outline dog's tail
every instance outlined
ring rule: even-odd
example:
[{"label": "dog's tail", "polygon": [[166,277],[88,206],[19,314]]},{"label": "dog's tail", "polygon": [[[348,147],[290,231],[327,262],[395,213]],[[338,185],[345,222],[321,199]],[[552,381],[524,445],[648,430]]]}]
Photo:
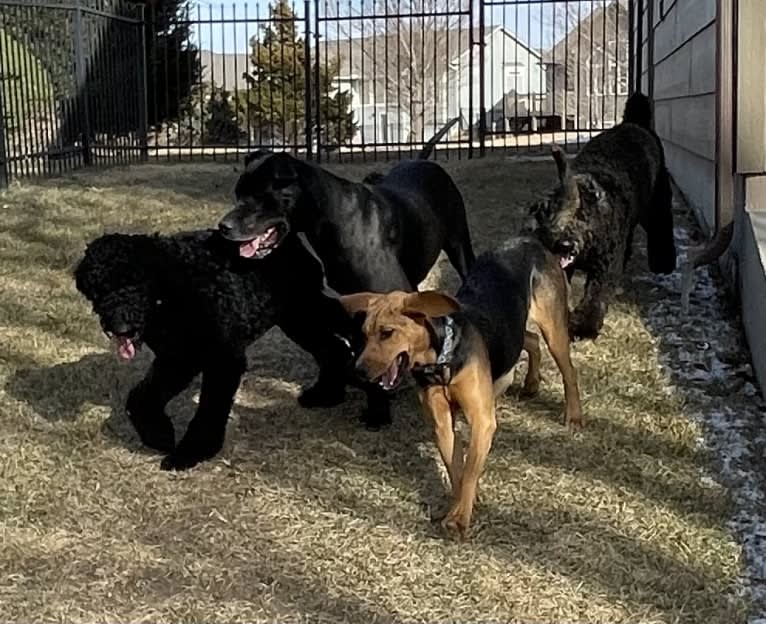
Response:
[{"label": "dog's tail", "polygon": [[706,246],[701,249],[683,265],[682,269],[681,292],[681,306],[684,313],[688,313],[690,295],[694,285],[694,273],[696,269],[702,266],[710,264],[720,258],[727,249],[733,237],[734,227],[733,221],[719,230]]},{"label": "dog's tail", "polygon": [[455,117],[447,122],[424,146],[419,153],[417,157],[418,160],[425,160],[429,158],[436,145],[460,119],[460,117]]},{"label": "dog's tail", "polygon": [[636,124],[651,130],[652,120],[652,113],[650,99],[642,93],[637,91],[627,99],[625,106],[623,117],[623,122],[627,122]]}]

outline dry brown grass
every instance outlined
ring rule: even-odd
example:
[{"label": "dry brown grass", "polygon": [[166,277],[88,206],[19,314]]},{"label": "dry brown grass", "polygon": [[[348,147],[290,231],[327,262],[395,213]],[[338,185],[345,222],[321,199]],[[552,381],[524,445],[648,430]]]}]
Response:
[{"label": "dry brown grass", "polygon": [[[224,209],[235,175],[230,165],[175,166],[154,165],[83,173],[49,183],[16,187],[0,196],[4,225],[0,237],[0,595],[3,621],[129,622],[264,621],[344,622],[533,621],[732,624],[744,620],[744,603],[729,596],[740,567],[740,548],[726,529],[727,493],[699,478],[708,461],[697,448],[701,431],[685,416],[687,398],[671,391],[658,368],[658,345],[642,319],[642,287],[638,281],[610,313],[602,339],[574,347],[589,427],[572,438],[561,423],[563,393],[560,379],[548,358],[540,398],[521,404],[511,397],[500,402],[500,425],[484,479],[471,542],[449,542],[429,520],[429,510],[444,505],[445,495],[434,448],[411,391],[403,392],[395,407],[395,425],[382,433],[365,432],[354,419],[362,400],[357,394],[341,409],[311,412],[297,408],[296,391],[315,374],[308,358],[274,331],[253,348],[253,368],[242,385],[222,456],[183,475],[159,472],[158,457],[142,452],[120,411],[130,385],[140,377],[148,358],[127,367],[115,361],[86,303],[76,293],[69,272],[87,240],[106,230],[167,231],[211,225]],[[487,161],[448,163],[467,200],[476,248],[484,249],[516,230],[521,206],[552,181],[550,164]],[[442,261],[429,280],[436,285],[454,286],[454,275]],[[172,411],[181,421],[191,413],[193,392],[172,403]],[[370,167],[357,166],[344,172],[359,179]]]}]

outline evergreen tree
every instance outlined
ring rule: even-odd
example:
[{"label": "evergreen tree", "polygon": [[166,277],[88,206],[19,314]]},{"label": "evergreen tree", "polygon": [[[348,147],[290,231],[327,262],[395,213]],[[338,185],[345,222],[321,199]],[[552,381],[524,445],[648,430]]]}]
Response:
[{"label": "evergreen tree", "polygon": [[237,113],[235,108],[232,94],[226,90],[213,86],[206,101],[205,110],[206,116],[204,124],[205,129],[204,138],[206,143],[216,143],[226,145],[236,145],[243,134],[239,127]]},{"label": "evergreen tree", "polygon": [[[251,71],[247,76],[250,88],[240,96],[239,107],[242,126],[247,125],[254,133],[256,142],[273,140],[287,144],[301,144],[304,138],[306,105],[305,40],[297,34],[295,15],[287,0],[277,0],[270,8],[270,21],[268,26],[263,27],[260,39],[255,36],[251,41]],[[312,137],[317,137],[316,112],[320,111],[321,139],[323,146],[335,146],[349,142],[356,130],[351,109],[350,94],[334,91],[332,81],[337,72],[337,63],[319,64],[319,102],[316,101],[316,66],[312,67],[310,76],[312,121],[311,126]]]}]

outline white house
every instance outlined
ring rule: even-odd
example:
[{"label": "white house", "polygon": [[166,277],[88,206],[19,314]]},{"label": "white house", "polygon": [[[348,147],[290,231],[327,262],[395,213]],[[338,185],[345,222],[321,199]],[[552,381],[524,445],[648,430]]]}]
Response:
[{"label": "white house", "polygon": [[[452,29],[391,35],[382,34],[344,40],[327,46],[329,60],[338,63],[338,74],[333,83],[337,89],[349,92],[359,129],[354,143],[389,143],[426,140],[450,119],[460,116],[461,122],[450,131],[453,138],[475,126],[479,119],[480,60],[477,46],[470,52],[470,30]],[[488,128],[506,129],[512,118],[541,110],[545,95],[545,70],[540,53],[532,49],[500,26],[485,30],[484,86]],[[479,33],[475,28],[473,40],[478,39]]]}]

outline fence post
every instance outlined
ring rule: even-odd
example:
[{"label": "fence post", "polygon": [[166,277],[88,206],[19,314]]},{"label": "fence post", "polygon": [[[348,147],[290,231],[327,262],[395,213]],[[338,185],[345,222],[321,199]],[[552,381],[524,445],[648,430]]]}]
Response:
[{"label": "fence post", "polygon": [[310,0],[304,0],[304,26],[305,30],[304,43],[304,84],[305,94],[304,98],[305,118],[305,125],[306,159],[311,161],[313,152],[312,145],[313,141],[312,122],[312,100],[311,59],[311,32],[310,9]]},{"label": "fence post", "polygon": [[148,161],[148,122],[147,109],[148,105],[147,92],[147,74],[148,70],[146,48],[146,34],[145,5],[141,4],[139,8],[140,23],[138,27],[140,30],[139,42],[140,46],[139,81],[139,117],[138,121],[139,125],[138,129],[140,149],[140,161]]},{"label": "fence post", "polygon": [[[474,76],[474,49],[477,43],[474,37],[474,0],[469,0],[468,6],[469,10],[469,44],[468,49],[469,53],[468,100],[468,111],[467,115],[469,120],[468,135],[469,140],[468,145],[468,159],[473,158],[473,153],[474,149],[471,125],[473,124],[473,108],[474,90],[473,86]],[[460,109],[459,96],[458,98],[458,114],[462,116],[462,112]],[[449,58],[447,64],[447,71],[449,71]],[[479,71],[484,71],[480,66]],[[449,104],[447,107],[449,112]]]},{"label": "fence post", "polygon": [[321,118],[320,69],[320,54],[319,11],[319,4],[320,0],[314,0],[314,19],[315,27],[314,38],[315,44],[314,81],[314,90],[316,109],[315,113],[316,117],[316,139],[317,143],[316,156],[316,161],[321,162],[322,141],[321,140]]},{"label": "fence post", "polygon": [[83,139],[83,161],[85,165],[91,165],[90,134],[89,112],[87,88],[87,69],[83,49],[83,37],[81,0],[76,0],[74,25],[75,29],[75,40],[74,44],[75,52],[75,68],[77,81],[76,103],[78,107],[81,119],[81,131]]},{"label": "fence post", "polygon": [[635,56],[635,91],[642,92],[643,57],[643,24],[644,0],[637,0],[636,8],[637,12],[635,19],[636,21]]},{"label": "fence post", "polygon": [[485,157],[486,113],[485,90],[485,5],[484,0],[479,0],[479,72],[479,91],[479,151],[480,157]]},{"label": "fence post", "polygon": [[3,82],[5,79],[5,73],[3,65],[3,58],[0,56],[0,189],[8,187],[9,178],[6,145],[6,123],[5,108],[3,94]]}]

